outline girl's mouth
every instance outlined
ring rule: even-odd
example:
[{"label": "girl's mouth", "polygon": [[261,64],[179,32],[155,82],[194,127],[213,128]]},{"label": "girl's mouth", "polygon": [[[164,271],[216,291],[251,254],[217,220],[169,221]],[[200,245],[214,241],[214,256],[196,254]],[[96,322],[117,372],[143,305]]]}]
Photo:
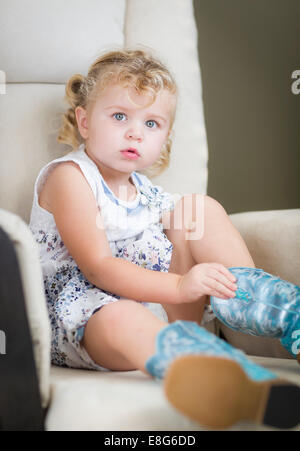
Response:
[{"label": "girl's mouth", "polygon": [[129,148],[129,149],[122,150],[121,152],[126,158],[131,159],[138,159],[140,155],[136,149]]}]

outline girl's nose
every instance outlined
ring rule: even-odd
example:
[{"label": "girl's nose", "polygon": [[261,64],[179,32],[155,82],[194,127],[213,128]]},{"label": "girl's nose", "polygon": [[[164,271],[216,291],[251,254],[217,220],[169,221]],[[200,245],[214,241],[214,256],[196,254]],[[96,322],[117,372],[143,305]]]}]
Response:
[{"label": "girl's nose", "polygon": [[137,127],[131,127],[131,128],[127,130],[126,134],[126,138],[130,140],[134,140],[139,142],[142,141],[143,137],[142,131],[136,126]]}]

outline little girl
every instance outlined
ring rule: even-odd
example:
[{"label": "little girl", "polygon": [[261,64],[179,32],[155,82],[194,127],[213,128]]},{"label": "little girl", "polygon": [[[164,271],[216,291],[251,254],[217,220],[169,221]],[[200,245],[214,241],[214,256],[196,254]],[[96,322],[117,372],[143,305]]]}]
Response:
[{"label": "little girl", "polygon": [[[58,141],[72,145],[74,150],[42,168],[36,180],[30,226],[39,246],[46,296],[52,331],[51,355],[53,364],[75,368],[125,371],[138,369],[159,379],[165,378],[166,395],[176,407],[201,423],[211,427],[226,427],[243,418],[278,425],[267,409],[274,397],[271,388],[280,386],[274,374],[254,364],[242,353],[199,326],[214,317],[208,305],[211,298],[227,300],[234,298],[238,287],[236,278],[229,267],[256,268],[245,244],[221,205],[211,197],[195,194],[183,196],[176,204],[173,196],[153,184],[148,177],[161,173],[169,164],[172,129],[175,117],[177,94],[176,83],[167,68],[153,56],[141,50],[125,50],[107,53],[98,58],[90,68],[87,76],[75,75],[67,82],[66,94],[70,107],[64,117]],[[298,388],[293,386],[294,392],[289,396],[282,390],[290,403]]]}]

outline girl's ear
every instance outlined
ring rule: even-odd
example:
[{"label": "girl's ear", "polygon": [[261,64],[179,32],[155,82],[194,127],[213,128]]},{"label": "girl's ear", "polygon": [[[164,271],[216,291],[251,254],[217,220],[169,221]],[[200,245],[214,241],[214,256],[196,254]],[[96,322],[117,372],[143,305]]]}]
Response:
[{"label": "girl's ear", "polygon": [[87,113],[85,109],[81,107],[76,107],[75,112],[76,119],[78,128],[80,134],[83,139],[87,139],[88,137],[88,128],[87,117]]}]

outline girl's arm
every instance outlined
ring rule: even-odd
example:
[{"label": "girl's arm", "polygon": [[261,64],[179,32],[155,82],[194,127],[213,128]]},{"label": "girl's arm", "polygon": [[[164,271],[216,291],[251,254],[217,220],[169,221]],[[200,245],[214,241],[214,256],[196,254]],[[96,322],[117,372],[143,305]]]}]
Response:
[{"label": "girl's arm", "polygon": [[58,165],[50,174],[44,187],[47,194],[47,204],[54,217],[60,235],[65,245],[80,269],[89,281],[100,288],[111,292],[125,298],[139,301],[163,303],[178,303],[178,285],[182,277],[176,274],[154,271],[139,267],[135,264],[113,256],[103,227],[99,227],[99,209],[91,189],[77,164],[69,161]]},{"label": "girl's arm", "polygon": [[101,288],[119,295],[127,299],[131,299],[139,301],[161,303],[176,304],[180,302],[179,297],[179,292],[178,288],[181,276],[177,274],[155,271],[140,267],[135,264],[117,257],[111,257],[105,257],[99,260],[99,264],[94,266],[95,273],[90,274],[89,280],[97,286]]}]

